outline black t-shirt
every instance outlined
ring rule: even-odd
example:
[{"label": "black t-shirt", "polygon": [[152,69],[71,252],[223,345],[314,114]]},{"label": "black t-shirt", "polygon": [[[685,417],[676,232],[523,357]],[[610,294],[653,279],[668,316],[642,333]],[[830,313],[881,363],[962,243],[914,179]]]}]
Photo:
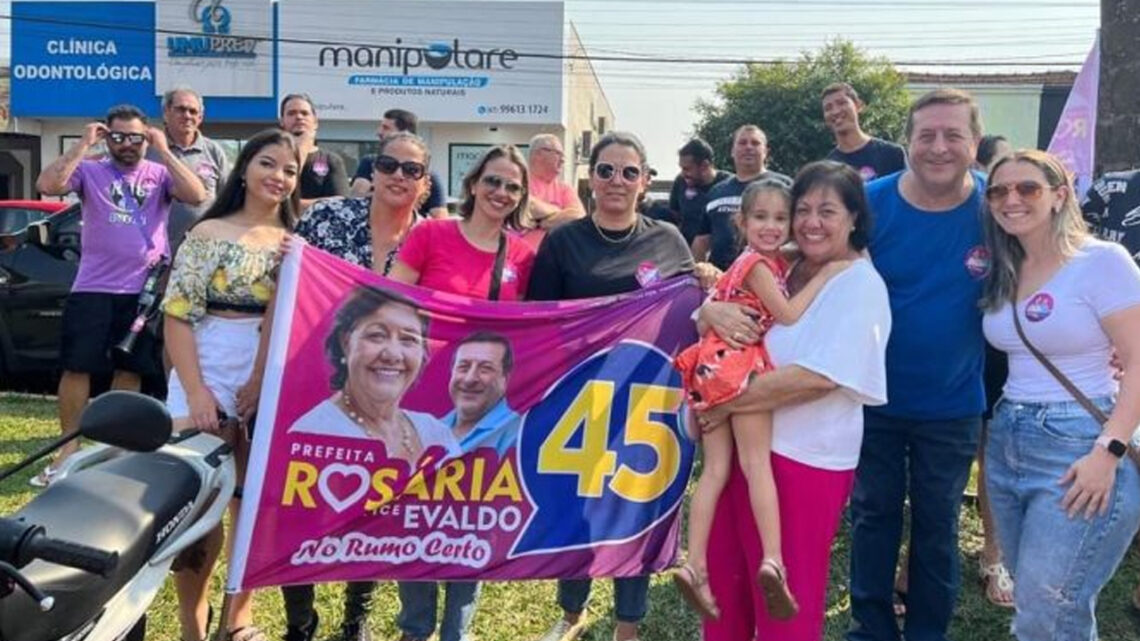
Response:
[{"label": "black t-shirt", "polygon": [[1089,224],[1092,231],[1100,238],[1123,245],[1140,265],[1140,168],[1128,171],[1107,173],[1094,182],[1086,194],[1081,206],[1086,220]]},{"label": "black t-shirt", "polygon": [[[445,207],[446,198],[441,178],[434,172],[429,172],[430,189],[429,196],[417,210],[417,215],[426,219],[433,208]],[[352,180],[359,178],[372,182],[373,166],[375,158],[374,154],[363,156],[358,164]]]},{"label": "black t-shirt", "polygon": [[300,177],[301,198],[309,199],[348,195],[348,186],[345,166],[339,155],[317,149],[308,155],[303,166]]},{"label": "black t-shirt", "polygon": [[708,192],[717,184],[732,177],[731,173],[718,169],[712,182],[706,185],[689,185],[680,174],[674,180],[670,194],[669,206],[680,222],[680,229],[686,241],[691,244],[694,238],[699,234],[708,203]]},{"label": "black t-shirt", "polygon": [[555,228],[544,239],[538,250],[527,293],[527,300],[564,300],[613,295],[629,292],[683,274],[691,273],[694,265],[690,251],[679,231],[672,225],[639,215],[633,229],[616,232],[603,231],[596,227],[591,216],[587,216]]},{"label": "black t-shirt", "polygon": [[877,138],[872,138],[869,142],[854,152],[849,153],[843,152],[836,148],[829,153],[826,159],[841,162],[850,166],[859,172],[865,182],[906,169],[906,154],[904,148],[900,145]]},{"label": "black t-shirt", "polygon": [[734,176],[714,186],[707,194],[708,204],[698,235],[711,234],[709,261],[722,270],[727,270],[741,250],[734,216],[740,208],[742,194],[751,182],[767,180],[780,182],[790,187],[792,183],[791,178],[777,172],[767,171],[748,181],[743,181]]}]

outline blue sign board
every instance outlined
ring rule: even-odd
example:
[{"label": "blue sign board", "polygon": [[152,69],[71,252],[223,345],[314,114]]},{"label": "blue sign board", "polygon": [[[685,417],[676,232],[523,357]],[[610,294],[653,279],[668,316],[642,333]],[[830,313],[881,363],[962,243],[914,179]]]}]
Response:
[{"label": "blue sign board", "polygon": [[[101,118],[111,106],[124,103],[135,104],[151,117],[160,115],[160,91],[156,90],[156,6],[154,2],[113,2],[12,2],[11,91],[11,114],[18,117],[62,117]],[[210,120],[272,120],[276,118],[276,98],[211,97],[204,97]],[[276,73],[276,49],[274,45],[272,64]]]},{"label": "blue sign board", "polygon": [[111,106],[122,103],[136,104],[150,113],[156,113],[157,105],[153,80],[155,68],[155,4],[148,2],[12,2],[11,112],[15,116],[50,117],[99,117]]}]

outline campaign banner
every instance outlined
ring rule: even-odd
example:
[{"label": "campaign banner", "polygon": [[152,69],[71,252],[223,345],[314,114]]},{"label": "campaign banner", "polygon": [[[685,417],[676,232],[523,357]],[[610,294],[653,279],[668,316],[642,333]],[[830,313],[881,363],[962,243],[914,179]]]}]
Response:
[{"label": "campaign banner", "polygon": [[1098,35],[1084,63],[1076,78],[1050,142],[1047,151],[1060,159],[1072,175],[1078,196],[1083,195],[1092,183],[1095,164],[1095,141],[1099,84],[1100,56]]},{"label": "campaign banner", "polygon": [[679,278],[622,296],[549,303],[489,302],[397,284],[305,245],[286,256],[279,281],[270,347],[228,584],[230,591],[285,584],[374,579],[477,580],[632,576],[663,570],[675,559],[680,509],[693,458],[679,373],[672,366],[672,357],[697,339],[691,316],[703,295],[693,279]]}]

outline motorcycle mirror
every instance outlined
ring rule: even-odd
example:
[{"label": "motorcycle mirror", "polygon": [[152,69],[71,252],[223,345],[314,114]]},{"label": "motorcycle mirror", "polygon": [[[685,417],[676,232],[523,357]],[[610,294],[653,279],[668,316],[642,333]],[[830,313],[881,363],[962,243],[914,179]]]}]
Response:
[{"label": "motorcycle mirror", "polygon": [[99,396],[83,411],[79,423],[79,431],[82,436],[103,443],[132,451],[143,452],[154,451],[168,442],[172,432],[172,420],[164,405],[158,400],[138,393],[125,391],[110,391]]}]

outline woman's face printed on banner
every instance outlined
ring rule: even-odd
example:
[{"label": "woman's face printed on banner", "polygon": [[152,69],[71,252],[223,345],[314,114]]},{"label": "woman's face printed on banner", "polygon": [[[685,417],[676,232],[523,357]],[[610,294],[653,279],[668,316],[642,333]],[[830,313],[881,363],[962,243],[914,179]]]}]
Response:
[{"label": "woman's face printed on banner", "polygon": [[348,375],[345,386],[354,398],[359,397],[375,404],[398,404],[409,387],[414,383],[426,361],[426,340],[422,333],[422,322],[415,310],[408,305],[393,302],[383,305],[358,321],[346,338],[344,347]]}]

